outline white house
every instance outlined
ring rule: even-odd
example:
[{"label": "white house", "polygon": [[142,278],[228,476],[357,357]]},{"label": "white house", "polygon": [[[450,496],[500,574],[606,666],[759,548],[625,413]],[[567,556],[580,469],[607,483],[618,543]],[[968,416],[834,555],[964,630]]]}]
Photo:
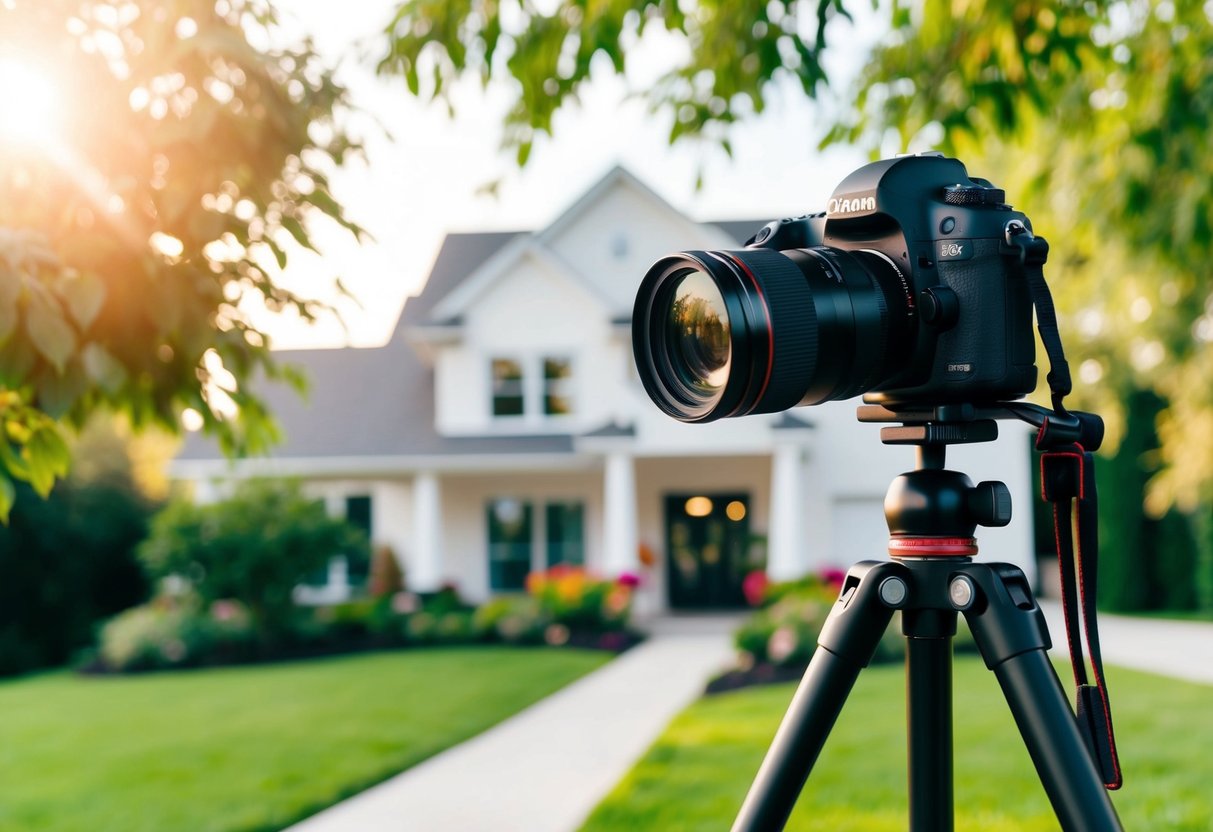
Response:
[{"label": "white house", "polygon": [[[301,351],[282,356],[310,373],[314,390],[306,403],[282,388],[267,391],[287,438],[269,457],[227,462],[208,443],[192,438],[172,467],[175,477],[194,482],[203,498],[231,477],[290,475],[305,478],[336,512],[348,512],[399,557],[411,588],[426,592],[450,581],[471,601],[521,589],[527,573],[561,562],[581,563],[608,576],[632,571],[642,578],[637,608],[648,611],[739,606],[742,576],[762,562],[775,579],[887,556],[882,500],[891,478],[914,465],[913,449],[881,445],[878,426],[856,423],[854,401],[691,426],[664,417],[647,399],[632,364],[629,325],[634,292],[651,262],[675,250],[736,247],[766,221],[700,223],[689,219],[624,170],[616,167],[544,229],[535,232],[450,234],[445,240],[422,293],[408,300],[391,341],[384,348]],[[976,480],[1001,478],[1011,489],[1018,516],[1009,528],[978,530],[984,558],[1015,562],[1033,575],[1028,439],[1016,426],[1004,423],[1000,442],[951,449],[948,463]]]}]

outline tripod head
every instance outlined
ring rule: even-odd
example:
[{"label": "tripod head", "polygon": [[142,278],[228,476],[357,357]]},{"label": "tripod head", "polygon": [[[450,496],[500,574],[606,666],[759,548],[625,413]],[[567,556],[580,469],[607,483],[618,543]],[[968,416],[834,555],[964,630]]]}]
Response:
[{"label": "tripod head", "polygon": [[1098,448],[1103,436],[1103,421],[1094,414],[1051,410],[1026,402],[996,402],[982,405],[968,403],[896,407],[864,403],[857,410],[858,420],[867,423],[898,422],[902,425],[881,428],[881,442],[890,445],[913,445],[918,447],[918,467],[895,478],[886,495],[884,509],[890,534],[889,551],[894,558],[968,558],[978,553],[974,533],[977,526],[996,527],[1008,525],[1012,515],[1011,494],[1004,482],[988,480],[975,485],[964,473],[944,469],[947,445],[995,441],[998,435],[998,419],[1018,419],[1037,427],[1036,448],[1046,451],[1078,443],[1091,450]]}]

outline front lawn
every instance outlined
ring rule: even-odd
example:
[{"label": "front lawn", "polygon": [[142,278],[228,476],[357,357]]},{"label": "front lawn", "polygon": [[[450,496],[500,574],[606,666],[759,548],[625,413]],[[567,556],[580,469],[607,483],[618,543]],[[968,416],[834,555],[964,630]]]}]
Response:
[{"label": "front lawn", "polygon": [[83,677],[60,673],[0,683],[0,830],[162,832],[277,830],[480,732],[609,660],[600,652],[494,647],[402,651],[254,667],[176,672],[133,677]]},{"label": "front lawn", "polygon": [[[728,829],[794,690],[794,685],[781,685],[704,698],[679,716],[635,768],[594,813],[582,831],[658,829],[668,832]],[[1112,668],[1110,685],[1125,787],[1112,795],[1126,829],[1208,832],[1213,826],[1213,688]],[[797,805],[787,829],[868,832],[903,832],[907,823],[903,668],[899,666],[871,667],[862,673]],[[1056,831],[1059,827],[995,680],[978,659],[957,659],[955,670],[956,827],[987,832]]]}]

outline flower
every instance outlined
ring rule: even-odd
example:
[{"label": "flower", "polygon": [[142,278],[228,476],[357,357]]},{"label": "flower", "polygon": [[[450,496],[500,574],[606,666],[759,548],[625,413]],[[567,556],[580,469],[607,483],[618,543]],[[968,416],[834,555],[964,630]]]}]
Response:
[{"label": "flower", "polygon": [[391,599],[391,608],[393,612],[399,615],[407,615],[418,611],[421,606],[418,596],[414,593],[401,591],[394,594]]},{"label": "flower", "polygon": [[764,599],[766,591],[771,581],[763,570],[754,570],[747,574],[743,580],[742,589],[747,602],[751,606],[756,607],[761,605]]},{"label": "flower", "polygon": [[617,582],[621,585],[630,588],[635,588],[639,586],[641,582],[640,576],[629,572],[625,572],[618,575]]},{"label": "flower", "polygon": [[570,632],[567,626],[560,624],[551,624],[544,630],[544,642],[552,646],[560,646],[567,643],[570,636]]},{"label": "flower", "polygon": [[777,664],[781,663],[794,653],[800,643],[797,634],[793,628],[786,626],[781,626],[772,633],[767,646],[767,653],[772,662]]}]

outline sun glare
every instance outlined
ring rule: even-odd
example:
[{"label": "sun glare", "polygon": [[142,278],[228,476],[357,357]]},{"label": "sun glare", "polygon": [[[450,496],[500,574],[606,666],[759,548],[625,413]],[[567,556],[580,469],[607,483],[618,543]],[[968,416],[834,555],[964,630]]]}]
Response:
[{"label": "sun glare", "polygon": [[8,143],[34,146],[54,141],[59,138],[60,125],[59,118],[62,102],[59,89],[53,78],[35,66],[10,56],[0,56],[0,144]]}]

